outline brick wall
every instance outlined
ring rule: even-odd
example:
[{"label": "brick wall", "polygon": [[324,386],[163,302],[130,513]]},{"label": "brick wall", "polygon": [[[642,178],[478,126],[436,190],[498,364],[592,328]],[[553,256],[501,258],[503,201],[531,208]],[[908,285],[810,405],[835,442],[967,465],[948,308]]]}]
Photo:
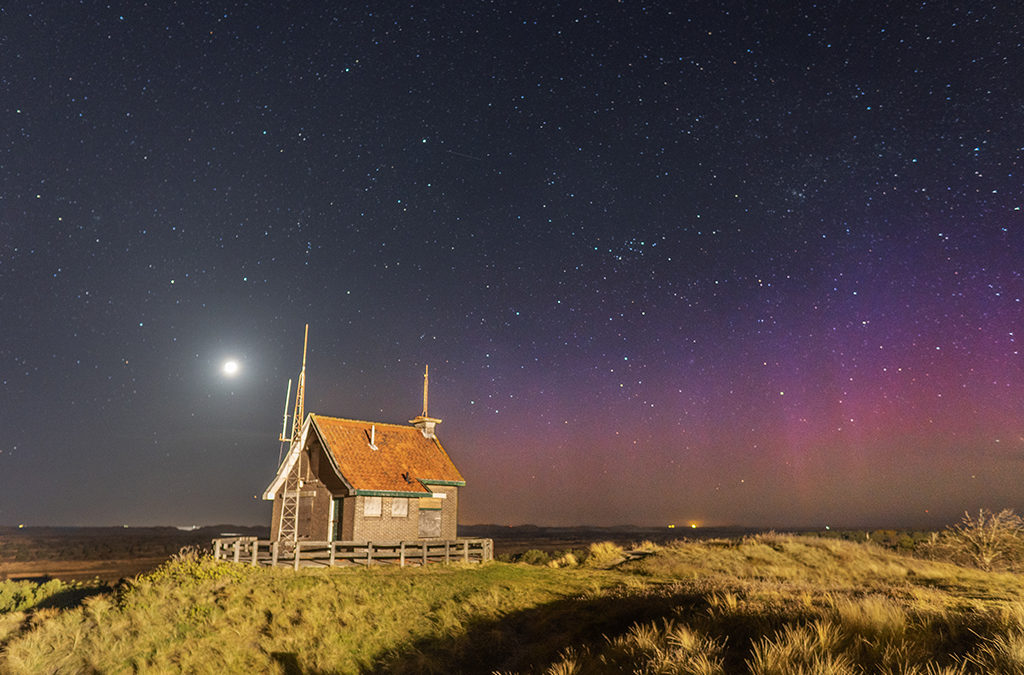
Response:
[{"label": "brick wall", "polygon": [[[377,516],[365,516],[365,505],[367,497],[360,496],[344,500],[347,510],[350,500],[354,501],[351,536],[347,529],[343,532],[345,537],[350,536],[352,541],[390,541],[411,540],[420,539],[420,523],[419,498],[408,498],[407,516],[403,517],[392,515],[392,501],[402,498],[381,497],[381,514]],[[438,500],[441,506],[441,527],[439,539],[455,539],[457,534],[458,488],[451,486],[438,486],[432,488],[435,493],[447,495],[444,499]]]},{"label": "brick wall", "polygon": [[457,535],[458,493],[458,488],[453,486],[432,486],[431,489],[436,493],[444,493],[446,496],[442,503],[442,522],[441,539],[456,539]]},{"label": "brick wall", "polygon": [[[308,530],[304,531],[300,529],[300,535],[312,541],[325,541],[330,539],[331,535],[329,531],[331,502],[333,498],[329,490],[322,484],[317,484],[318,482],[307,483],[303,488],[304,491],[311,490],[316,492],[312,498],[302,500],[300,508],[308,508],[312,509],[308,516]],[[300,522],[304,514],[300,510]]]},{"label": "brick wall", "polygon": [[278,540],[279,536],[280,515],[283,504],[283,500],[280,493],[273,499],[273,505],[271,525],[271,540],[274,541]]},{"label": "brick wall", "polygon": [[353,536],[353,541],[392,541],[409,540],[418,538],[418,513],[415,499],[407,499],[407,515],[403,517],[392,515],[392,502],[402,498],[387,497],[381,497],[381,516],[365,516],[365,506],[367,497],[359,496],[354,498],[355,506]]},{"label": "brick wall", "polygon": [[354,531],[355,513],[357,497],[345,497],[342,501],[342,513],[340,514],[341,520],[341,527],[339,531],[339,540],[344,541],[355,541]]}]

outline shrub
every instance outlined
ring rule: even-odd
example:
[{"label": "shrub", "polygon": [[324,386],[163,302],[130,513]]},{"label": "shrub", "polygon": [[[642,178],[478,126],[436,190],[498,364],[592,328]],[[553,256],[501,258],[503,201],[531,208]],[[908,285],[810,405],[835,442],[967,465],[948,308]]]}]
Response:
[{"label": "shrub", "polygon": [[518,562],[539,566],[546,565],[551,559],[549,553],[536,549],[531,549],[522,553],[518,558]]},{"label": "shrub", "polygon": [[987,571],[1016,567],[1024,558],[1024,521],[1011,510],[1005,509],[997,513],[981,509],[975,517],[967,512],[958,524],[947,527],[943,534],[924,546],[925,551],[936,557],[950,560],[957,563],[971,565]]},{"label": "shrub", "polygon": [[617,565],[625,560],[624,550],[621,546],[609,541],[592,543],[589,548],[588,556],[583,564],[588,567],[605,569]]},{"label": "shrub", "polygon": [[40,584],[28,581],[16,581],[6,580],[0,582],[0,614],[49,607],[67,607],[76,605],[85,597],[107,590],[106,586],[97,581],[89,583],[72,582],[68,583],[57,580],[51,580]]},{"label": "shrub", "polygon": [[548,563],[548,566],[553,568],[576,567],[579,565],[579,561],[572,551],[565,553],[559,557],[555,558]]},{"label": "shrub", "polygon": [[175,585],[194,584],[205,581],[240,580],[252,575],[256,569],[248,565],[215,560],[210,553],[204,552],[194,547],[185,547],[165,563],[143,578],[152,583],[171,582]]}]

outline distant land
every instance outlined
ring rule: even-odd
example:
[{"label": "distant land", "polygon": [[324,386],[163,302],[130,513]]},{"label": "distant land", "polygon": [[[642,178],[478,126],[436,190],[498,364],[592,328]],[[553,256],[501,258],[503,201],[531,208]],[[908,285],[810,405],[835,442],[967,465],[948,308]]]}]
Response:
[{"label": "distant land", "polygon": [[[253,536],[263,539],[269,538],[269,526],[216,525],[177,527],[34,527],[0,526],[0,579],[99,579],[111,583],[153,570],[183,548],[209,549],[213,538],[231,536]],[[495,556],[513,556],[532,549],[551,551],[587,548],[591,542],[608,541],[621,545],[646,541],[657,543],[686,539],[738,538],[766,531],[766,528],[730,527],[654,527],[623,525],[610,527],[594,526],[558,526],[477,524],[459,526],[459,537],[494,539]],[[824,530],[811,528],[779,528],[778,532],[821,534]],[[869,529],[848,529],[843,531],[866,533]]]},{"label": "distant land", "polygon": [[208,548],[213,538],[230,534],[265,538],[269,536],[269,527],[214,525],[185,530],[172,527],[34,527],[0,526],[0,579],[99,579],[111,582],[153,570],[184,547]]},{"label": "distant land", "polygon": [[460,537],[491,538],[495,542],[495,555],[519,553],[527,549],[554,550],[585,547],[596,541],[611,541],[621,545],[647,540],[656,543],[685,539],[733,538],[764,531],[764,528],[722,527],[692,528],[688,527],[669,528],[665,526],[655,527],[626,525],[612,526],[557,526],[480,524],[476,525],[459,525]]}]

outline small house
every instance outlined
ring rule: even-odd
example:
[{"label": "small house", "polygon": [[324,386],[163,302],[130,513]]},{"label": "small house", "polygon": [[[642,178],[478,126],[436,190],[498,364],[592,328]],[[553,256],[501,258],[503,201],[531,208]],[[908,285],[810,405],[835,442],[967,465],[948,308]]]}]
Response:
[{"label": "small house", "polygon": [[263,498],[274,501],[271,540],[289,540],[370,542],[430,539],[456,540],[458,489],[466,484],[434,432],[440,420],[420,414],[407,425],[380,423],[309,414]]}]

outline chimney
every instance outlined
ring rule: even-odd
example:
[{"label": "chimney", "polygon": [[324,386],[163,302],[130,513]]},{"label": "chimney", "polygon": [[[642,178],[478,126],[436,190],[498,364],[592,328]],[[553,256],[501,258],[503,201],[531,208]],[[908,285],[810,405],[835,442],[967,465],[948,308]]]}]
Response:
[{"label": "chimney", "polygon": [[443,421],[441,419],[433,418],[421,415],[409,420],[410,424],[421,430],[425,438],[431,439],[436,438],[435,433],[435,426]]},{"label": "chimney", "polygon": [[428,416],[428,395],[429,373],[429,366],[426,366],[424,374],[423,395],[423,413],[409,421],[409,423],[420,429],[425,438],[432,439],[436,438],[435,431],[436,424],[441,423],[442,420]]}]

